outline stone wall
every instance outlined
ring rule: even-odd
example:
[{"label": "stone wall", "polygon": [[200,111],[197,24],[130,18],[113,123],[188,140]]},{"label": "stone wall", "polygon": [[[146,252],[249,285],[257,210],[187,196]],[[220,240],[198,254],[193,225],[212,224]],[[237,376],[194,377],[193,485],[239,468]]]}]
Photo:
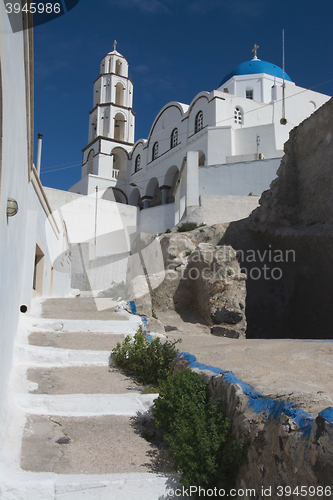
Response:
[{"label": "stone wall", "polygon": [[[236,378],[233,373],[195,362],[195,357],[184,352],[183,357],[190,362],[189,367],[199,375],[207,386],[210,394],[215,400],[220,399],[223,410],[232,423],[232,433],[239,438],[249,438],[248,463],[241,466],[236,483],[236,490],[252,490],[251,494],[238,496],[237,498],[294,498],[298,495],[281,495],[281,487],[286,494],[288,486],[294,491],[298,486],[299,496],[303,485],[303,493],[316,491],[314,495],[302,495],[306,498],[330,498],[333,487],[332,465],[333,457],[333,408],[326,408],[315,417],[290,402],[263,396],[247,384]],[[331,493],[324,497],[325,486]]]}]

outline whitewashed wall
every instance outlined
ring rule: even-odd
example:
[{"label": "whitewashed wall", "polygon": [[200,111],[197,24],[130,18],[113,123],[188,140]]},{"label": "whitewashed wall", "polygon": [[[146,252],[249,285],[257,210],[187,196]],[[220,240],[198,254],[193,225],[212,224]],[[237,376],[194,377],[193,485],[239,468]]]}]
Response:
[{"label": "whitewashed wall", "polygon": [[138,217],[138,231],[151,234],[157,234],[163,232],[167,229],[171,229],[174,225],[174,216],[175,204],[175,203],[157,206],[146,209],[140,211]]},{"label": "whitewashed wall", "polygon": [[252,161],[254,162],[245,162],[211,166],[199,168],[199,191],[200,195],[223,195],[246,196],[250,193],[260,196],[263,191],[268,189],[272,181],[276,176],[276,172],[279,166],[281,159],[276,157],[275,159]]},{"label": "whitewashed wall", "polygon": [[[1,320],[0,341],[0,409],[3,401],[5,387],[12,360],[14,340],[18,322],[24,271],[24,263],[28,201],[28,191],[27,187],[29,175],[28,158],[26,106],[26,83],[24,69],[24,46],[22,33],[12,34],[7,15],[4,11],[5,7],[1,2],[0,9],[0,47],[2,102],[2,115],[0,119],[2,123],[1,171],[0,230],[0,316]],[[19,213],[7,221],[6,212],[7,197],[15,198],[19,205]]]},{"label": "whitewashed wall", "polygon": [[[44,253],[44,264],[41,282],[43,295],[67,295],[70,289],[69,274],[55,272],[51,273],[55,254],[65,248],[66,241],[61,227],[57,228],[53,221],[47,219],[50,213],[46,198],[32,163],[33,138],[32,49],[32,32],[27,30],[12,34],[4,3],[0,3],[0,53],[1,75],[0,89],[1,95],[0,124],[2,138],[0,156],[0,334],[0,427],[6,411],[6,389],[13,358],[13,349],[19,322],[21,305],[27,305],[29,310],[32,293],[36,243],[40,245]],[[6,212],[7,198],[14,198],[18,204],[18,214],[7,219]],[[47,237],[51,243],[51,251],[47,243]]]},{"label": "whitewashed wall", "polygon": [[182,220],[182,222],[195,222],[198,224],[205,223],[206,225],[210,225],[222,223],[227,223],[243,219],[249,216],[254,209],[258,207],[259,200],[260,196],[234,196],[212,195],[202,195],[200,198],[200,207],[195,210]]},{"label": "whitewashed wall", "polygon": [[[49,188],[45,188],[56,221],[63,219],[66,224],[71,249],[72,267],[72,287],[85,291],[92,290],[96,292],[110,288],[113,282],[118,283],[126,280],[127,260],[131,246],[136,236],[138,223],[137,219],[139,208],[99,198],[96,201],[96,195],[85,196]],[[103,195],[101,189],[99,196]]]}]

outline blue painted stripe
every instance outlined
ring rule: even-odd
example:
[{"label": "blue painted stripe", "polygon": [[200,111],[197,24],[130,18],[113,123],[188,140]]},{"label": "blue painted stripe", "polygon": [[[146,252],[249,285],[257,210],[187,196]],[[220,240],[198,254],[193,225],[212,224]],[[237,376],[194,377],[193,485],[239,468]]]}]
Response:
[{"label": "blue painted stripe", "polygon": [[[239,385],[248,399],[248,406],[254,413],[259,414],[266,411],[267,419],[271,417],[276,420],[283,414],[292,418],[298,426],[303,435],[309,436],[314,419],[311,415],[307,413],[301,408],[295,408],[295,404],[286,401],[276,400],[265,396],[257,391],[250,385],[238,379],[233,372],[227,371],[217,367],[197,362],[195,356],[187,352],[181,352],[176,356],[182,356],[185,360],[190,362],[189,368],[196,368],[200,370],[207,370],[217,374],[223,374],[223,378],[228,382]],[[333,425],[333,407],[329,407],[318,413],[328,422]],[[129,302],[133,315],[137,312],[136,306],[134,301]],[[303,342],[333,341],[333,339],[319,339],[317,340],[299,340]],[[152,343],[153,339],[148,330],[144,330],[149,341]],[[147,317],[141,316],[143,325],[147,324]],[[293,339],[282,339],[290,342]],[[278,340],[276,339],[265,339],[268,340]]]},{"label": "blue painted stripe", "polygon": [[133,301],[129,301],[129,303],[131,310],[132,314],[137,314],[137,310],[134,299]]},{"label": "blue painted stripe", "polygon": [[153,339],[151,335],[149,335],[151,334],[147,332],[146,335],[147,339],[148,337],[149,342],[153,342]]},{"label": "blue painted stripe", "polygon": [[319,416],[323,417],[325,420],[331,424],[333,424],[333,407],[329,407],[319,412]]},{"label": "blue painted stripe", "polygon": [[[279,420],[281,415],[283,414],[293,419],[298,426],[301,433],[305,436],[310,435],[314,417],[307,413],[301,408],[296,408],[294,403],[281,400],[275,400],[265,396],[254,389],[253,387],[237,378],[234,373],[215,367],[197,362],[195,356],[187,352],[182,352],[177,355],[182,355],[184,359],[190,362],[189,368],[197,368],[201,370],[208,370],[214,373],[222,373],[224,379],[228,382],[239,385],[248,399],[248,406],[254,413],[259,414],[265,411],[266,415],[266,420],[271,417],[275,420]],[[333,423],[333,406],[318,413],[330,423]]]}]

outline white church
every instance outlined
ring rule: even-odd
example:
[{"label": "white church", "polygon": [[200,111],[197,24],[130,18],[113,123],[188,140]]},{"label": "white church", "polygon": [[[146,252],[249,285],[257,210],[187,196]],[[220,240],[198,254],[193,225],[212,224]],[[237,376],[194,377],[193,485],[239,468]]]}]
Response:
[{"label": "white church", "polygon": [[134,144],[135,118],[132,107],[133,101],[133,84],[128,75],[128,62],[116,49],[115,41],[114,50],[103,58],[100,68],[100,74],[94,82],[93,107],[89,114],[88,144],[83,150],[82,179],[68,190],[77,194],[91,195],[98,190],[98,197],[146,209],[161,206],[159,210],[141,215],[141,225],[157,231],[173,226],[192,213],[192,219],[209,223],[228,222],[247,216],[257,205],[259,195],[268,188],[276,174],[290,130],[296,126],[331,97],[297,86],[279,66],[260,60],[257,56],[258,45],[254,46],[252,59],[238,65],[223,78],[217,89],[210,92],[202,91],[188,104],[173,101],[166,104],[156,116],[147,139],[139,139]]}]

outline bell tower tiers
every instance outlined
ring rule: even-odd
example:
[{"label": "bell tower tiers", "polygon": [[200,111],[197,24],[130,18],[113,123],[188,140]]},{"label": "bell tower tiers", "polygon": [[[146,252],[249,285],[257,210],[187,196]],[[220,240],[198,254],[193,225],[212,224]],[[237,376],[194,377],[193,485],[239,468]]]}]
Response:
[{"label": "bell tower tiers", "polygon": [[[97,184],[102,187],[116,185],[117,180],[121,174],[121,170],[126,170],[127,164],[127,152],[131,150],[134,142],[135,115],[132,109],[133,99],[133,84],[128,75],[128,62],[116,49],[117,42],[115,41],[113,51],[109,53],[102,59],[100,67],[100,74],[94,82],[93,97],[93,107],[89,114],[89,121],[88,144],[83,150],[82,177],[79,183],[81,192],[83,184],[88,185],[82,194],[90,194],[91,189],[89,185],[95,183],[94,190]],[[92,176],[94,179],[85,179]],[[100,178],[98,183],[96,177]]]}]

